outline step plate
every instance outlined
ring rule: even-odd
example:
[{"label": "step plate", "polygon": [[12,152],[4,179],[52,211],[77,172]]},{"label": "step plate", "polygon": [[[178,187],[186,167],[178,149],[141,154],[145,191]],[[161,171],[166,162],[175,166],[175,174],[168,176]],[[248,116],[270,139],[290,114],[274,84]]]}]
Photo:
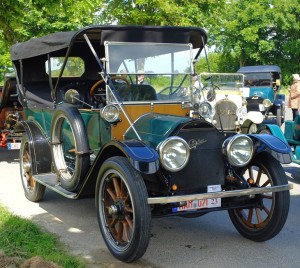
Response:
[{"label": "step plate", "polygon": [[33,176],[35,180],[56,192],[68,198],[73,199],[77,199],[78,197],[78,193],[71,192],[61,187],[58,182],[56,174],[52,173],[47,173],[43,174],[35,175]]}]

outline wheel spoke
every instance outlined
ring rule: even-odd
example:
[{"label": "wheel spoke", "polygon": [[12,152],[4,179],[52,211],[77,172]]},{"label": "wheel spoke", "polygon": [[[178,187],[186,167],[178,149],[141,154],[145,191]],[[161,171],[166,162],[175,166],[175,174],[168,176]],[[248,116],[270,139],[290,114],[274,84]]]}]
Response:
[{"label": "wheel spoke", "polygon": [[247,219],[247,216],[244,209],[238,209],[239,213],[241,217],[242,218]]},{"label": "wheel spoke", "polygon": [[28,153],[27,150],[23,156],[23,162],[27,161],[26,162],[29,160],[28,159]]},{"label": "wheel spoke", "polygon": [[[128,200],[131,200],[129,199],[129,194],[127,193],[126,197],[124,197],[124,203],[127,203],[128,202]],[[124,195],[125,196],[125,195]]]},{"label": "wheel spoke", "polygon": [[249,174],[249,178],[253,178],[253,171],[251,166],[249,166],[248,170]]},{"label": "wheel spoke", "polygon": [[127,205],[125,207],[125,211],[129,213],[133,213],[133,209]]},{"label": "wheel spoke", "polygon": [[258,223],[258,224],[262,223],[261,213],[259,209],[259,208],[254,209],[256,210],[256,215]]},{"label": "wheel spoke", "polygon": [[250,210],[249,208],[248,219],[247,217],[247,222],[250,223],[252,222],[253,210],[253,208],[251,208]]},{"label": "wheel spoke", "polygon": [[119,185],[118,180],[115,176],[113,179],[113,182],[116,194],[116,197],[119,198],[121,197],[121,191]]},{"label": "wheel spoke", "polygon": [[117,239],[118,241],[122,241],[123,235],[123,226],[122,222],[119,222],[117,234]]},{"label": "wheel spoke", "polygon": [[109,194],[115,203],[117,200],[116,196],[110,188],[107,188],[106,190]]},{"label": "wheel spoke", "polygon": [[125,221],[123,221],[124,235],[125,238],[128,243],[130,240],[130,236],[128,223]]},{"label": "wheel spoke", "polygon": [[261,167],[258,171],[256,182],[256,185],[259,185],[260,183],[260,181],[262,173],[263,173]]},{"label": "wheel spoke", "polygon": [[115,228],[116,222],[117,224],[117,219],[115,218],[113,218],[109,224],[110,229],[111,228]]},{"label": "wheel spoke", "polygon": [[270,179],[269,179],[260,187],[266,187],[269,183],[270,185]]},{"label": "wheel spoke", "polygon": [[127,215],[126,214],[125,218],[131,230],[132,229],[133,231],[133,222],[131,218]]},{"label": "wheel spoke", "polygon": [[31,176],[28,181],[29,186],[33,188],[35,187],[35,180],[31,179],[33,178]]}]

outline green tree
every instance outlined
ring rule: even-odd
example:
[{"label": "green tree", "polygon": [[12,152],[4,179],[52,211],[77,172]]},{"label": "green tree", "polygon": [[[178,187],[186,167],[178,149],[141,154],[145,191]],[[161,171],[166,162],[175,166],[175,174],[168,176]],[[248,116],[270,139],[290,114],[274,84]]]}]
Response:
[{"label": "green tree", "polygon": [[1,0],[0,5],[1,12],[0,17],[0,66],[6,68],[11,66],[11,63],[9,59],[9,49],[12,44],[25,41],[33,37],[42,36],[53,32],[62,31],[75,30],[93,23],[95,14],[96,14],[103,0],[87,0],[83,1],[67,0],[55,1],[57,0]]},{"label": "green tree", "polygon": [[222,17],[222,23],[213,29],[211,37],[215,45],[217,50],[227,55],[230,54],[240,62],[240,66],[249,65],[260,63],[264,64],[265,59],[273,53],[271,53],[274,49],[274,43],[272,39],[273,31],[273,19],[270,10],[270,0],[261,0],[245,1],[239,0],[235,1],[233,0],[226,4]]},{"label": "green tree", "polygon": [[[231,54],[224,54],[216,52],[209,52],[208,55],[209,68],[211,72],[218,73],[234,73],[239,67],[239,66]],[[208,72],[208,65],[206,59],[204,55],[201,55],[200,59],[199,60],[196,65],[196,69],[197,73],[206,72]]]},{"label": "green tree", "polygon": [[275,47],[274,56],[274,61],[279,61],[279,65],[281,66],[284,71],[283,74],[285,83],[289,85],[292,81],[291,74],[296,73],[300,73],[300,6],[298,0],[291,0],[287,1],[281,0],[273,0],[273,17],[275,26],[274,31],[276,32],[276,36],[274,38]]},{"label": "green tree", "polygon": [[97,21],[101,23],[117,23],[123,25],[127,24],[136,25],[153,25],[162,26],[166,25],[179,26],[195,26],[204,27],[209,24],[216,24],[217,20],[212,18],[218,18],[225,4],[225,0],[192,0],[188,1],[180,0],[132,0],[131,1],[125,0],[104,0],[104,4]]},{"label": "green tree", "polygon": [[221,53],[225,57],[229,57],[233,59],[232,65],[239,63],[240,67],[245,65],[274,64],[280,66],[282,69],[285,83],[289,83],[291,78],[291,73],[299,72],[300,50],[300,8],[298,0],[255,0],[249,1],[237,0],[227,1],[221,19],[222,23],[216,27],[210,27],[212,33],[210,37],[212,42],[216,46],[216,51]]}]

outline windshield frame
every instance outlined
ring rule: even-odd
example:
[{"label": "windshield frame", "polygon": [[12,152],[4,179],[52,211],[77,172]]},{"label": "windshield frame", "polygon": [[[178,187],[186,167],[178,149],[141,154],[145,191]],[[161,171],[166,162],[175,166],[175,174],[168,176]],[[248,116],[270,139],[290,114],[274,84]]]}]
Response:
[{"label": "windshield frame", "polygon": [[[172,43],[167,43],[113,42],[105,42],[105,68],[109,77],[117,81],[116,77],[125,78],[129,81],[132,86],[138,85],[138,81],[137,76],[142,75],[146,77],[147,83],[153,87],[157,94],[157,99],[153,99],[146,102],[170,103],[187,102],[192,102],[193,96],[192,76],[194,71],[193,58],[193,48],[192,44]],[[108,86],[107,93],[109,97],[107,103],[114,103],[117,101],[111,93],[109,89],[116,90],[114,83]],[[136,103],[145,102],[144,100],[123,100],[116,95],[119,102],[126,103]],[[122,47],[132,54],[122,52]],[[182,61],[187,61],[183,69],[182,65]],[[152,65],[147,63],[147,60],[152,61]],[[118,58],[116,55],[122,55],[126,55]],[[165,66],[161,68],[161,64],[165,64]],[[168,58],[168,62],[164,59]],[[160,67],[160,70],[156,70]]]}]

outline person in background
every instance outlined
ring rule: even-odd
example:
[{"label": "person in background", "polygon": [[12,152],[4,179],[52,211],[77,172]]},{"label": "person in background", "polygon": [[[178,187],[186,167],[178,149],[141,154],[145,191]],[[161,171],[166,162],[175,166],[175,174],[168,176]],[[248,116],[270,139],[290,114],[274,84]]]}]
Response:
[{"label": "person in background", "polygon": [[300,98],[300,78],[299,74],[294,74],[292,75],[293,79],[293,83],[290,88],[289,97],[288,107],[292,109],[293,119],[294,121],[295,117],[299,114],[298,108],[299,110]]},{"label": "person in background", "polygon": [[250,87],[254,86],[258,86],[259,84],[259,80],[256,74],[251,74],[253,75],[249,74],[251,75],[247,75],[251,77],[247,78],[246,76],[245,81],[245,86],[250,86]]},{"label": "person in background", "polygon": [[139,70],[138,73],[137,78],[139,86],[140,85],[150,85],[150,82],[149,84],[146,80],[145,82],[145,76],[143,71]]}]

